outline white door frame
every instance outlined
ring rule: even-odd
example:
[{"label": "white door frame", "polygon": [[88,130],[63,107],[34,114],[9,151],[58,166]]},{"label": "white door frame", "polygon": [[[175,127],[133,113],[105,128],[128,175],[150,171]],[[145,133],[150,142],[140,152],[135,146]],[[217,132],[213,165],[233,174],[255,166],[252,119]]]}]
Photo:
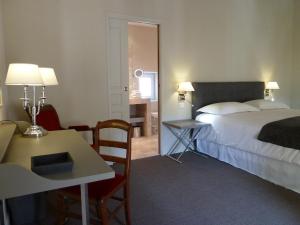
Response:
[{"label": "white door frame", "polygon": [[[161,122],[161,95],[160,97],[161,89],[161,71],[160,67],[161,63],[160,61],[161,59],[160,54],[161,56],[160,48],[161,50],[161,34],[160,30],[162,26],[162,22],[159,20],[155,19],[151,19],[144,17],[138,17],[115,13],[108,13],[106,16],[106,46],[110,46],[110,37],[109,26],[109,22],[111,18],[126,20],[128,22],[137,22],[153,24],[158,26],[158,58],[158,107],[159,119],[158,123],[159,131],[159,154],[161,154]],[[107,47],[106,50],[106,61],[107,59],[106,65],[107,69],[106,74],[107,74],[108,90],[108,99],[109,117],[112,114],[110,102],[111,101],[110,84],[109,74],[110,74],[109,68],[110,62],[110,56],[109,47]],[[129,111],[129,106],[128,109]]]}]

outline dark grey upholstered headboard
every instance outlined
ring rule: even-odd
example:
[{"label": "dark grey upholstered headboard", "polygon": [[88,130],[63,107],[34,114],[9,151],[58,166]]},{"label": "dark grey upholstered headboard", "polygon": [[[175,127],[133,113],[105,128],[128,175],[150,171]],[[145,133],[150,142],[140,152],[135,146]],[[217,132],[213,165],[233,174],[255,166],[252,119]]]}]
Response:
[{"label": "dark grey upholstered headboard", "polygon": [[227,102],[232,101],[241,102],[258,99],[264,99],[264,92],[265,86],[264,82],[193,82],[192,84],[195,90],[192,94],[192,105],[193,103],[192,112],[192,118],[194,119],[200,113],[195,111],[204,106],[215,103],[222,102]]}]

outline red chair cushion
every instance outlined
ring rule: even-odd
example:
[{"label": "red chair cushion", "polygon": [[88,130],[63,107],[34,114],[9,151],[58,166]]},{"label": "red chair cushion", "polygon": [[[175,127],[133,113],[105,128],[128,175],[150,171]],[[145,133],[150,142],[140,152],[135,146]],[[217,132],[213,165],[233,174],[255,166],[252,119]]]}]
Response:
[{"label": "red chair cushion", "polygon": [[[107,196],[110,192],[121,184],[125,181],[125,177],[123,175],[117,174],[116,173],[115,178],[91,183],[88,184],[88,190],[89,198],[97,199],[101,199],[102,197]],[[62,191],[66,192],[72,195],[79,195],[80,197],[80,186],[72,186],[74,187],[70,187],[62,189]]]},{"label": "red chair cushion", "polygon": [[46,106],[42,107],[40,112],[37,116],[36,118],[37,124],[49,131],[57,130],[61,130],[65,129],[61,127],[58,115],[55,109],[52,105],[44,105]]}]

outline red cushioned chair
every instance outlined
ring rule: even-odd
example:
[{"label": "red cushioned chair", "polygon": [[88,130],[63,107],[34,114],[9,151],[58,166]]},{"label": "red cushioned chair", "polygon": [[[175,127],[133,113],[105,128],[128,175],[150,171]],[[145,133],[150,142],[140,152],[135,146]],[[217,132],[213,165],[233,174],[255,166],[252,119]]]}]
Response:
[{"label": "red cushioned chair", "polygon": [[52,105],[48,104],[46,104],[40,109],[40,113],[36,116],[37,125],[41,126],[47,130],[49,131],[58,130],[63,130],[65,129],[61,126],[59,118],[57,113],[55,109]]},{"label": "red cushioned chair", "polygon": [[[57,112],[54,107],[50,104],[46,104],[40,109],[40,113],[36,116],[37,125],[41,126],[47,130],[50,131],[59,130],[63,130],[66,129],[61,126],[59,118]],[[79,125],[75,126],[69,126],[68,129],[74,129],[78,131],[93,131],[93,129],[86,125]]]},{"label": "red cushioned chair", "polygon": [[[104,160],[123,165],[123,173],[116,173],[115,178],[88,184],[89,201],[94,213],[98,218],[99,220],[91,220],[90,223],[98,225],[101,220],[102,225],[108,225],[111,219],[116,219],[121,224],[125,224],[115,215],[123,206],[125,210],[125,215],[126,225],[130,225],[131,223],[130,217],[129,192],[130,164],[131,164],[131,142],[132,128],[130,124],[121,120],[107,120],[109,121],[98,122],[96,126],[94,134],[95,146],[95,150],[100,151],[99,146],[109,147],[113,149],[124,149],[126,154],[125,158],[109,155],[99,154]],[[71,217],[81,219],[81,215],[70,212],[68,202],[72,203],[80,201],[80,187],[78,186],[63,189],[58,192],[58,205],[61,211],[58,221],[60,225],[65,224],[66,218]],[[122,130],[126,132],[127,140],[128,141],[124,142],[100,139],[100,131],[105,128]],[[120,204],[111,212],[109,211],[107,205],[109,199],[117,200]],[[116,197],[115,194],[123,188],[123,197]]]}]

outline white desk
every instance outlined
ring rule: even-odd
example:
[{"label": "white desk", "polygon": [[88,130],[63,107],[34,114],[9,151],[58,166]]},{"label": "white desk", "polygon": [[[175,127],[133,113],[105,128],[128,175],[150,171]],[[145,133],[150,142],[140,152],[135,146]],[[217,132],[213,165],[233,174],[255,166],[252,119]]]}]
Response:
[{"label": "white desk", "polygon": [[[91,182],[113,178],[115,173],[105,162],[88,144],[77,132],[73,130],[53,131],[49,132],[47,136],[40,138],[25,138],[18,134],[13,136],[16,125],[12,124],[4,124],[0,126],[0,181],[1,185],[0,194],[0,199],[2,199],[5,219],[5,225],[9,223],[5,208],[5,199],[46,191],[77,185],[81,185],[82,211],[82,224],[85,225],[89,224],[89,217],[87,184]],[[73,171],[43,176],[39,176],[31,171],[31,157],[39,155],[63,152],[69,152],[74,162]]]}]

